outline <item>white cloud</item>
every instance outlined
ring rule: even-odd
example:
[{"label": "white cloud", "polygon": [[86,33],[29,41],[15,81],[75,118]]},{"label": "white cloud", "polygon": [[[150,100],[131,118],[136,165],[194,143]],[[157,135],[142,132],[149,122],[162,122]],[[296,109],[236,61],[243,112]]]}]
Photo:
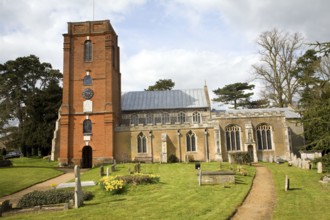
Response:
[{"label": "white cloud", "polygon": [[142,90],[153,84],[160,79],[171,79],[176,83],[174,89],[203,88],[205,81],[210,89],[210,91],[228,84],[251,80],[251,76],[248,71],[251,65],[257,61],[255,55],[239,56],[227,54],[216,53],[208,51],[190,50],[177,49],[169,50],[163,49],[161,50],[144,50],[139,53],[132,56],[127,59],[122,61],[122,78],[125,83],[123,86],[123,90],[127,91],[134,90]]},{"label": "white cloud", "polygon": [[[231,83],[246,81],[251,81],[251,65],[258,62],[256,54],[257,49],[255,41],[262,31],[270,30],[275,27],[281,30],[292,32],[302,32],[308,41],[329,41],[330,1],[324,0],[276,0],[188,0],[155,1],[139,0],[94,0],[94,20],[100,20],[109,19],[117,32],[121,49],[121,58],[122,86],[123,90],[142,90],[155,83],[159,79],[170,78],[176,82],[175,88],[198,88],[204,86],[204,80],[209,87],[210,92],[215,89]],[[0,63],[22,56],[33,54],[40,57],[42,62],[49,62],[56,68],[62,70],[63,54],[63,35],[67,30],[67,22],[93,20],[93,0],[49,0],[45,1],[35,0],[0,0],[0,48],[1,54]]]}]

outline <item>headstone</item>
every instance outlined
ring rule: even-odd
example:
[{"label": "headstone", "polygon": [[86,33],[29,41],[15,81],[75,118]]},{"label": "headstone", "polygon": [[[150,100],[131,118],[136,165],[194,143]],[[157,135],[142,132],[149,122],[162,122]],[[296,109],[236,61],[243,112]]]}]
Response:
[{"label": "headstone", "polygon": [[104,168],[102,164],[100,167],[100,176],[103,177],[104,175]]},{"label": "headstone", "polygon": [[116,165],[114,164],[112,165],[111,166],[111,172],[115,172],[116,170]]},{"label": "headstone", "polygon": [[297,161],[297,167],[300,168],[301,168],[301,158],[298,158]]},{"label": "headstone", "polygon": [[286,175],[285,178],[285,191],[288,191],[290,188],[290,181],[288,177],[288,175]]},{"label": "headstone", "polygon": [[140,163],[139,163],[135,165],[134,168],[134,172],[136,173],[140,173],[140,168],[141,170]]},{"label": "headstone", "polygon": [[107,167],[106,174],[107,178],[109,175],[109,167]]},{"label": "headstone", "polygon": [[323,172],[322,167],[322,162],[318,162],[317,165],[317,173],[322,173]]},{"label": "headstone", "polygon": [[116,160],[114,158],[113,163],[115,166],[116,164]]},{"label": "headstone", "polygon": [[196,162],[198,163],[195,163],[195,168],[196,170],[200,170],[201,168],[201,167],[200,163]]},{"label": "headstone", "polygon": [[76,164],[74,168],[75,178],[75,189],[74,194],[75,204],[75,208],[79,208],[83,203],[83,199],[81,186],[80,175],[80,167],[77,165]]},{"label": "headstone", "polygon": [[199,186],[201,186],[202,178],[202,172],[200,168],[199,171],[199,176],[198,174],[199,180],[198,178],[199,182]]}]

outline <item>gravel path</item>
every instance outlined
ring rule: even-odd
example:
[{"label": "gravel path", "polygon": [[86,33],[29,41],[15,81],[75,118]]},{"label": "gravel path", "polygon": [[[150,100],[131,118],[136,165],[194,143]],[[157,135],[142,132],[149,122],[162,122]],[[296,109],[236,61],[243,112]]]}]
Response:
[{"label": "gravel path", "polygon": [[63,170],[65,173],[61,175],[51,179],[38,184],[37,184],[25,189],[13,194],[0,198],[0,202],[2,202],[5,200],[10,200],[10,204],[11,202],[14,208],[17,204],[20,198],[24,195],[28,193],[36,190],[41,191],[43,191],[51,189],[53,187],[50,185],[54,184],[58,185],[58,184],[67,182],[71,180],[74,180],[74,173],[73,169],[63,169]]},{"label": "gravel path", "polygon": [[272,219],[272,213],[276,203],[276,197],[275,188],[273,180],[271,173],[267,168],[262,166],[258,164],[255,164],[256,168],[256,175],[251,189],[248,195],[241,206],[238,209],[235,215],[230,219],[235,220],[265,220]]}]

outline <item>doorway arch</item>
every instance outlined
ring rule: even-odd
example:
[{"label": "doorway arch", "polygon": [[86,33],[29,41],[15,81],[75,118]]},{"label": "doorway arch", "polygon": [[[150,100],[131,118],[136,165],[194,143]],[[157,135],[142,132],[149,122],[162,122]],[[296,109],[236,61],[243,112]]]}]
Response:
[{"label": "doorway arch", "polygon": [[91,146],[84,146],[82,150],[82,165],[81,163],[82,168],[92,168],[92,150]]}]

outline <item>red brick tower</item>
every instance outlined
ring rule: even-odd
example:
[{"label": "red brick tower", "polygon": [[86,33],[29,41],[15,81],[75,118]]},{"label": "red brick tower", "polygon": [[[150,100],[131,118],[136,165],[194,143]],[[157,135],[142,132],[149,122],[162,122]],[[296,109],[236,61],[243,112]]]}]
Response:
[{"label": "red brick tower", "polygon": [[84,167],[91,167],[94,165],[111,162],[113,158],[114,132],[114,127],[119,124],[121,109],[121,80],[119,54],[119,49],[116,34],[108,19],[103,21],[92,21],[68,23],[68,33],[64,34],[64,42],[63,97],[61,110],[60,129],[60,142],[59,163],[63,165],[75,164]]}]

